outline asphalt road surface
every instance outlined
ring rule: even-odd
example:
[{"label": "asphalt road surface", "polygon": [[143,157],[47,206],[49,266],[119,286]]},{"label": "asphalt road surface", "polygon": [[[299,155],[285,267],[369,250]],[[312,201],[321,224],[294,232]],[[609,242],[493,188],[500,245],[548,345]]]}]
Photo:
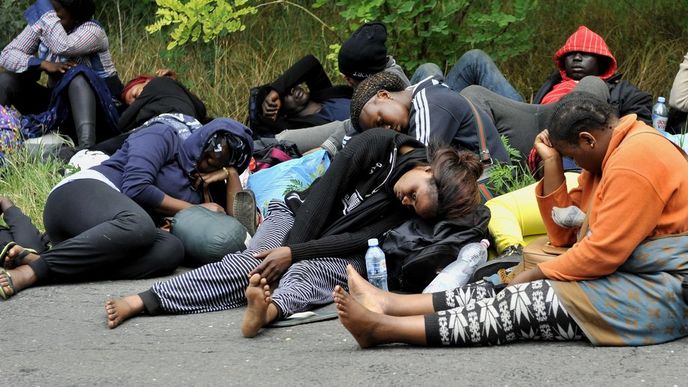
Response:
[{"label": "asphalt road surface", "polygon": [[147,289],[153,280],[92,283],[31,288],[6,301],[0,301],[0,386],[187,386],[192,385],[289,386],[293,385],[382,386],[392,385],[435,386],[475,385],[480,386],[528,386],[551,385],[600,386],[688,386],[688,339],[661,345],[635,348],[593,348],[589,343],[522,343],[503,347],[428,349],[395,344],[362,351],[346,330],[335,320],[287,328],[267,329],[254,339],[243,339],[239,330],[243,309],[197,315],[141,317],[130,320],[115,330],[107,329],[103,304],[108,297],[126,295]]}]

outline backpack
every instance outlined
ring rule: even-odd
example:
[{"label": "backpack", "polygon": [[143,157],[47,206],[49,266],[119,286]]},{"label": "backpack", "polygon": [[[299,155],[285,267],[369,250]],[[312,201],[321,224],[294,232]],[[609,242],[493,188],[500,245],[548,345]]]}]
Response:
[{"label": "backpack", "polygon": [[415,293],[420,293],[436,276],[441,270],[456,259],[461,248],[467,243],[479,241],[487,237],[488,233],[487,227],[490,219],[490,210],[483,205],[479,205],[475,210],[460,219],[440,221],[434,225],[419,218],[412,219],[389,231],[384,235],[381,247],[386,255],[389,289]]},{"label": "backpack", "polygon": [[292,159],[299,158],[302,156],[295,144],[284,141],[272,143],[254,151],[253,156],[255,160],[255,167],[250,171],[254,172],[271,167],[278,164]]}]

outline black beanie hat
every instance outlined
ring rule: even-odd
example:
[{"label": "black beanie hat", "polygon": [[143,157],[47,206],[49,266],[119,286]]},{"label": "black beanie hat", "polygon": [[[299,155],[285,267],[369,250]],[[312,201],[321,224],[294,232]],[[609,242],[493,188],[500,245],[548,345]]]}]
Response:
[{"label": "black beanie hat", "polygon": [[387,34],[386,26],[379,22],[372,22],[364,24],[355,31],[348,40],[343,43],[340,49],[338,57],[338,63],[340,72],[347,76],[359,80],[363,80],[373,74],[380,72],[385,68],[387,61],[387,49],[385,45]]}]

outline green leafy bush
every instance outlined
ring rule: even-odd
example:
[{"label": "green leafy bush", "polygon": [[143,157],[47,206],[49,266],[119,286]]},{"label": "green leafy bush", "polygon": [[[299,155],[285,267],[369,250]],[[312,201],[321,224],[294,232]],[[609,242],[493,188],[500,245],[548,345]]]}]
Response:
[{"label": "green leafy bush", "polygon": [[3,47],[9,43],[26,25],[26,21],[23,16],[23,11],[32,3],[26,0],[0,0],[0,24],[2,27],[0,30],[0,47]]},{"label": "green leafy bush", "polygon": [[178,0],[155,0],[158,7],[156,12],[157,20],[145,29],[150,33],[157,32],[168,26],[176,26],[170,34],[170,41],[167,46],[168,50],[191,41],[196,43],[201,37],[206,44],[224,33],[243,31],[246,27],[242,20],[244,16],[257,13],[256,8],[248,4],[248,0],[238,0],[231,2],[224,0],[190,0],[184,4]]},{"label": "green leafy bush", "polygon": [[[342,29],[354,30],[362,22],[376,20],[384,22],[390,33],[390,51],[409,72],[425,61],[432,61],[448,67],[466,50],[479,47],[487,51],[497,60],[509,58],[527,51],[532,47],[532,28],[523,22],[526,18],[537,6],[537,0],[482,1],[462,0],[429,1],[407,0],[337,0],[336,5],[341,8],[341,15],[349,24]],[[326,5],[328,0],[316,0],[313,7],[317,8]]]}]

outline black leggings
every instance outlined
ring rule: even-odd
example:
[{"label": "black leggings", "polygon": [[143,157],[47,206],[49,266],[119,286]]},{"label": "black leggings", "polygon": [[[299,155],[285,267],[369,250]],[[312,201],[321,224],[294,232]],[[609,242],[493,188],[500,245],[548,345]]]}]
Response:
[{"label": "black leggings", "polygon": [[480,281],[461,288],[433,294],[433,305],[436,313],[425,316],[426,339],[429,346],[465,346],[498,345],[520,340],[580,340],[583,336],[577,324],[560,303],[550,283],[546,280],[539,280],[533,282],[509,286],[496,295],[492,283]]},{"label": "black leggings", "polygon": [[20,208],[16,206],[11,206],[3,214],[3,218],[8,228],[0,228],[0,246],[4,247],[8,242],[15,242],[23,247],[33,249],[40,253],[48,249],[49,242],[46,235],[41,234],[30,218],[23,213]]},{"label": "black leggings", "polygon": [[84,179],[71,182],[58,188],[49,195],[44,212],[44,225],[54,248],[42,254],[40,259],[30,263],[40,282],[51,281],[69,282],[102,279],[139,279],[170,274],[182,261],[185,251],[179,239],[167,232],[158,229],[146,211],[128,197],[100,181],[92,179]]}]

